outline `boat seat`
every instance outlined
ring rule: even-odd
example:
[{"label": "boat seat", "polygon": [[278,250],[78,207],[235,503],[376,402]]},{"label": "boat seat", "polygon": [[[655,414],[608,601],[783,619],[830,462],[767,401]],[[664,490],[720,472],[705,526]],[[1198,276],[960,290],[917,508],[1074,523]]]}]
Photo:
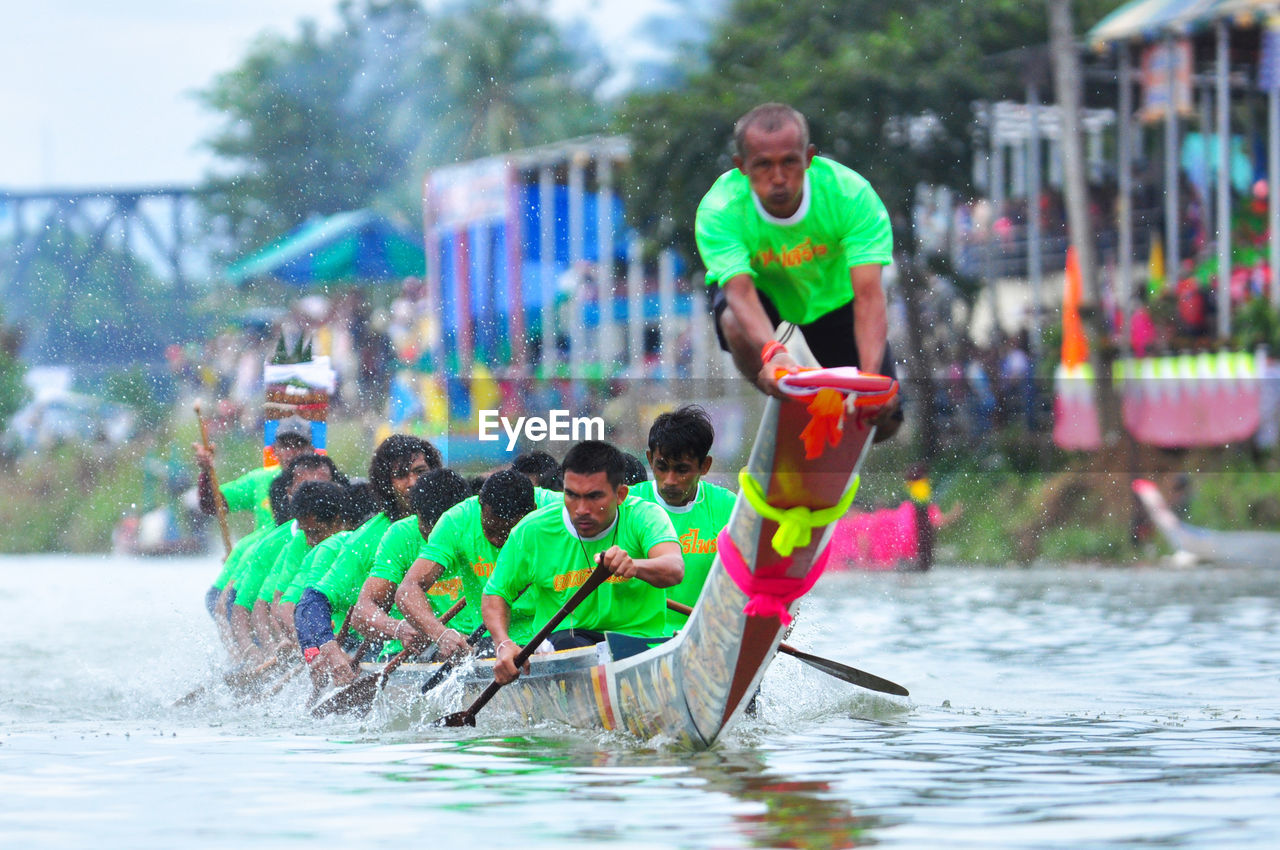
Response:
[{"label": "boat seat", "polygon": [[665,642],[669,638],[664,636],[654,637],[643,637],[614,632],[606,632],[605,636],[607,645],[612,659],[616,661],[642,653],[653,647]]}]

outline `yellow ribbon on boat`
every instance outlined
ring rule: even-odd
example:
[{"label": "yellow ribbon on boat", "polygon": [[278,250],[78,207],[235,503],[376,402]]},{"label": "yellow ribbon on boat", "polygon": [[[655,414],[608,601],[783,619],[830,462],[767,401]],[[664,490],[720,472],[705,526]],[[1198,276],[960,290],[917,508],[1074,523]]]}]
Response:
[{"label": "yellow ribbon on boat", "polygon": [[813,529],[822,527],[841,518],[851,507],[860,484],[860,476],[855,476],[852,484],[836,505],[815,510],[802,506],[785,509],[777,508],[767,502],[765,492],[747,469],[743,468],[739,475],[740,491],[751,507],[760,515],[777,523],[778,528],[771,541],[772,548],[782,557],[788,557],[795,548],[807,546],[811,542]]}]

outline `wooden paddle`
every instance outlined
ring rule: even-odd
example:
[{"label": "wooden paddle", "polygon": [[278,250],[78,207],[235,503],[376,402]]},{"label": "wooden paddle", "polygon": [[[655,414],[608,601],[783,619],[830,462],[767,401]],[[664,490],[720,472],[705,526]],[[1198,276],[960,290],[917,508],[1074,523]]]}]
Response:
[{"label": "wooden paddle", "polygon": [[[457,665],[460,659],[455,657],[444,662],[426,681],[421,688],[420,693],[426,694],[441,682]],[[469,647],[473,647],[486,631],[487,627],[483,623],[467,636],[466,642]]]},{"label": "wooden paddle", "polygon": [[[784,642],[779,645],[779,651],[834,677],[863,688],[899,696],[909,696],[908,690],[904,687],[886,679],[832,660],[801,651]],[[672,611],[688,616],[693,613],[693,609],[681,603],[668,599],[667,606]]]},{"label": "wooden paddle", "polygon": [[[517,671],[525,664],[535,651],[567,616],[571,613],[601,584],[612,574],[603,563],[599,563],[586,581],[564,605],[556,613],[529,641],[513,661]],[[437,721],[437,725],[451,727],[476,726],[475,715],[483,708],[503,686],[494,680],[467,709],[446,716]]]},{"label": "wooden paddle", "polygon": [[[213,494],[216,515],[218,520],[226,554],[230,555],[232,544],[227,513],[227,506],[221,494],[216,471],[211,461],[208,472],[210,484]],[[195,402],[194,411],[198,422],[202,447],[212,455],[212,449],[209,441],[206,424],[202,416],[200,402]]]},{"label": "wooden paddle", "polygon": [[[383,687],[388,675],[415,653],[407,647],[389,660],[380,671],[364,674],[355,681],[337,691],[313,707],[311,712],[313,717],[323,717],[333,713],[363,713],[368,711],[376,695]],[[440,617],[440,623],[445,624],[465,607],[467,601],[463,596]]]}]

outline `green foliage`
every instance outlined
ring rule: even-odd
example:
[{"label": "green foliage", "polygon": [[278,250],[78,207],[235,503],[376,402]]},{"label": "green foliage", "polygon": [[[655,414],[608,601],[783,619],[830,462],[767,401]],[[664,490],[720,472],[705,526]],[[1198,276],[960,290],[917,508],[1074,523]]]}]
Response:
[{"label": "green foliage", "polygon": [[1265,298],[1253,297],[1238,309],[1233,319],[1233,339],[1236,346],[1243,350],[1252,350],[1259,345],[1265,345],[1273,352],[1280,352],[1280,314]]},{"label": "green foliage", "polygon": [[1277,503],[1277,496],[1280,492],[1280,473],[1230,468],[1220,473],[1198,475],[1193,478],[1194,482],[1188,520],[1193,524],[1214,529],[1246,529],[1267,530],[1280,528],[1280,507]]},{"label": "green foliage", "polygon": [[234,170],[231,176],[209,178],[211,212],[225,220],[233,237],[245,244],[264,244],[312,217],[381,203],[417,217],[423,171],[429,167],[565,138],[604,126],[603,110],[591,97],[603,71],[600,61],[583,60],[585,46],[571,46],[537,6],[515,0],[462,0],[425,9],[420,0],[351,0],[340,5],[341,24],[325,34],[309,23],[294,38],[274,37],[258,42],[239,66],[220,75],[199,97],[208,107],[226,116],[223,128],[206,145]]},{"label": "green foliage", "polygon": [[4,325],[2,316],[0,316],[0,431],[6,426],[12,416],[27,402],[29,394],[23,383],[26,367],[18,358],[21,336],[17,330]]},{"label": "green foliage", "polygon": [[299,335],[291,351],[286,342],[285,335],[282,333],[278,340],[275,350],[271,359],[271,364],[296,364],[310,362],[313,358],[312,345],[310,340],[306,338],[304,333]]},{"label": "green foliage", "polygon": [[110,371],[101,383],[100,396],[106,400],[128,405],[136,412],[138,427],[151,432],[163,425],[168,415],[174,394],[172,383],[168,376],[158,377],[138,365],[126,369]]}]

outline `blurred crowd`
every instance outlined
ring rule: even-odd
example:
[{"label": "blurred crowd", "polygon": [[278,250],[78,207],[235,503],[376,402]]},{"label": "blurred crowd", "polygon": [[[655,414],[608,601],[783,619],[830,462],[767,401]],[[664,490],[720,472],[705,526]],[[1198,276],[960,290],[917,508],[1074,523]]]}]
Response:
[{"label": "blurred crowd", "polygon": [[282,335],[291,348],[299,336],[310,342],[314,354],[328,356],[338,376],[337,393],[330,403],[337,409],[356,416],[383,414],[387,405],[390,381],[396,359],[385,314],[373,311],[364,293],[357,289],[332,298],[316,294],[301,297],[280,308],[255,308],[241,314],[206,341],[170,346],[165,353],[169,368],[183,395],[217,399],[216,418],[250,428],[259,420],[264,391],[262,366],[272,358]]}]

